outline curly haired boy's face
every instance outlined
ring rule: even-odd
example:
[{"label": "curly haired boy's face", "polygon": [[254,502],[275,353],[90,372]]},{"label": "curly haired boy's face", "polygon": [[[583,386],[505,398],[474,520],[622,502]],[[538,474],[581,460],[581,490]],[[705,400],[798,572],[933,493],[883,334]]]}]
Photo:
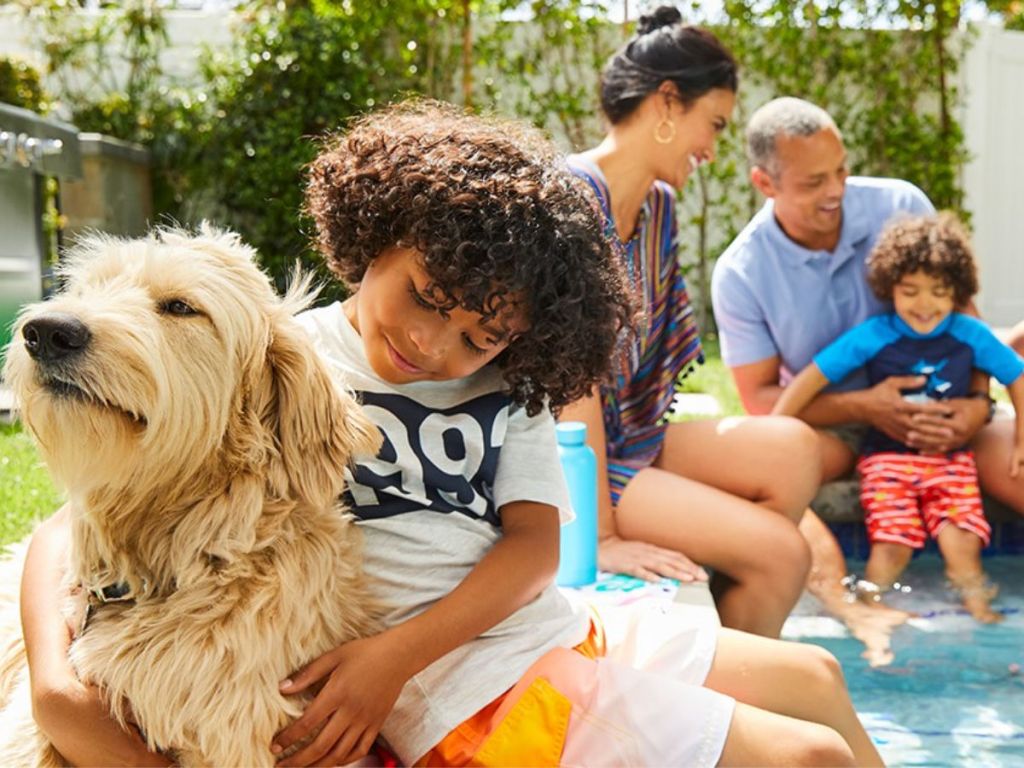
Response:
[{"label": "curly haired boy's face", "polygon": [[393,384],[405,384],[420,381],[439,381],[463,378],[476,372],[492,361],[507,348],[512,337],[524,331],[527,327],[522,318],[510,312],[498,318],[485,319],[481,314],[456,307],[443,313],[431,300],[429,290],[432,280],[421,264],[421,255],[414,249],[393,248],[383,252],[371,262],[356,293],[345,305],[346,314],[361,337],[369,362],[379,377]]},{"label": "curly haired boy's face", "polygon": [[920,334],[931,333],[954,309],[954,293],[952,287],[940,278],[932,276],[923,271],[917,271],[902,276],[893,288],[893,303],[896,314],[916,332]]}]

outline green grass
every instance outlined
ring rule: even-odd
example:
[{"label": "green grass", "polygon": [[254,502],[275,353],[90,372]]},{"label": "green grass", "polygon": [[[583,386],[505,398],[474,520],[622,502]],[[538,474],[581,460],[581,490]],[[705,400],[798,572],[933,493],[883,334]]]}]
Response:
[{"label": "green grass", "polygon": [[[718,342],[716,336],[710,335],[702,339],[705,356],[705,363],[696,369],[679,384],[678,390],[687,393],[703,393],[715,397],[721,408],[721,416],[743,415],[744,411],[729,370],[721,360]],[[681,418],[705,418],[700,416],[685,416]]]},{"label": "green grass", "polygon": [[53,513],[61,503],[61,497],[53,485],[30,437],[16,425],[0,425],[0,547],[23,538],[33,527],[35,523]]}]

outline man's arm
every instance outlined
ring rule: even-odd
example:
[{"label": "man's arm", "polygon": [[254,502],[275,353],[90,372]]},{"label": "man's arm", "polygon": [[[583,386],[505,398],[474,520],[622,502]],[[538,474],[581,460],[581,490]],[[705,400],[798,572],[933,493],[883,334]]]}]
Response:
[{"label": "man's arm", "polygon": [[[730,368],[738,393],[746,411],[752,415],[764,415],[772,412],[784,390],[779,383],[781,362],[778,356],[748,364]],[[867,421],[864,405],[868,390],[851,392],[819,394],[800,411],[800,418],[813,426],[822,427],[854,422]]]},{"label": "man's arm", "polygon": [[[800,419],[818,428],[850,423],[867,423],[896,440],[925,453],[943,452],[963,443],[983,424],[985,404],[978,400],[968,399],[927,403],[912,403],[902,397],[901,390],[917,388],[925,384],[925,378],[920,376],[891,377],[868,389],[846,392],[818,394],[800,413]],[[779,359],[774,357],[751,364],[730,368],[745,409],[752,415],[771,413],[784,389],[778,383]]]},{"label": "man's arm", "polygon": [[[800,413],[801,418],[812,426],[823,427],[855,422],[866,422],[897,438],[912,427],[911,416],[926,406],[909,403],[902,398],[900,390],[922,386],[925,377],[915,376],[890,378],[868,389],[855,391],[818,394]],[[779,384],[780,360],[777,356],[746,365],[731,367],[731,371],[741,400],[748,413],[758,415],[771,413],[783,391]]]}]

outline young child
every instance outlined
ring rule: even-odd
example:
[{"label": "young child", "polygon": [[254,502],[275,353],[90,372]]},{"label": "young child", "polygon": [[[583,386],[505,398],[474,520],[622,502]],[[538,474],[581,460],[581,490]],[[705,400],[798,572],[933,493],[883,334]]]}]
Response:
[{"label": "young child", "polygon": [[[571,514],[558,461],[552,409],[577,399],[604,376],[631,312],[624,275],[603,238],[587,193],[537,132],[518,124],[467,116],[437,104],[421,103],[384,110],[359,120],[314,162],[307,200],[328,266],[355,291],[346,302],[307,312],[303,321],[325,357],[360,398],[386,439],[377,458],[357,464],[349,478],[349,502],[365,536],[365,568],[388,610],[384,632],[331,650],[282,683],[282,692],[319,691],[302,716],[275,737],[283,765],[342,764],[365,754],[379,734],[403,764],[433,765],[882,764],[857,718],[834,657],[819,648],[708,628],[691,622],[681,606],[662,606],[613,625],[621,634],[605,636],[600,621],[552,586],[558,558],[558,525]],[[37,696],[41,721],[75,730],[63,743],[84,750],[95,722],[94,691],[67,702],[58,684]],[[132,734],[102,754],[138,754]]]},{"label": "young child", "polygon": [[[867,262],[867,279],[877,297],[893,303],[893,312],[876,316],[849,330],[826,348],[784,390],[772,413],[796,416],[826,386],[865,366],[872,385],[892,376],[918,377],[919,385],[903,394],[909,400],[940,400],[965,397],[988,398],[987,390],[971,385],[979,369],[1007,386],[1017,414],[1016,445],[1008,471],[1016,477],[1024,458],[1024,360],[1003,343],[980,320],[954,311],[967,305],[977,290],[976,269],[967,233],[952,214],[900,218],[885,228]],[[924,455],[876,429],[867,432],[857,467],[861,478],[861,500],[872,545],[865,578],[882,590],[889,589],[906,567],[915,549],[923,548],[928,534],[936,540],[946,563],[946,573],[970,613],[981,622],[993,622],[1002,619],[989,605],[995,591],[984,576],[979,552],[989,541],[991,530],[983,514],[974,456],[966,445],[944,455]]]}]

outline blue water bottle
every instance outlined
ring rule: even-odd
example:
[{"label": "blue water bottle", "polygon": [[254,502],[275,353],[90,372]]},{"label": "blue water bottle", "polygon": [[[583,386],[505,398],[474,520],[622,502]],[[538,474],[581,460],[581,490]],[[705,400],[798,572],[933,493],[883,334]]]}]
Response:
[{"label": "blue water bottle", "polygon": [[580,422],[563,422],[556,425],[559,455],[567,483],[572,507],[576,517],[571,523],[562,526],[560,532],[560,558],[556,581],[559,586],[577,587],[593,583],[597,577],[597,464],[594,452],[586,443],[586,425]]}]

